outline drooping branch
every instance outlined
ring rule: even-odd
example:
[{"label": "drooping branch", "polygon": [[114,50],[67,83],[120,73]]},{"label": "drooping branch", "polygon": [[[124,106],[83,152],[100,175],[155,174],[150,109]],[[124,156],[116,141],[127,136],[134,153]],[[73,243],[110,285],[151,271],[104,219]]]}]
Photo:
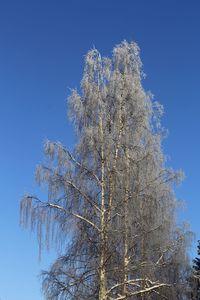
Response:
[{"label": "drooping branch", "polygon": [[95,228],[97,230],[100,232],[101,230],[91,221],[87,219],[87,218],[80,215],[76,213],[72,212],[70,212],[61,206],[53,203],[46,203],[46,206],[50,206],[49,207],[58,209],[64,212],[68,215],[71,215],[79,219],[84,221]]},{"label": "drooping branch", "polygon": [[97,175],[91,170],[81,162],[78,161],[72,154],[72,153],[61,144],[59,143],[55,143],[54,141],[54,146],[61,148],[63,152],[67,155],[72,162],[82,170],[85,170],[86,172],[86,174],[90,175],[95,179],[99,186],[101,186],[101,182]]},{"label": "drooping branch", "polygon": [[[65,186],[65,184],[69,186],[79,193],[83,198],[84,199],[90,204],[99,212],[101,212],[101,210],[98,206],[91,198],[92,197],[90,197],[79,188],[73,181],[69,180],[62,175],[58,173],[54,173],[53,176],[57,177],[62,182]],[[42,166],[42,168],[48,170],[50,172],[54,172],[51,169],[45,166]]]}]

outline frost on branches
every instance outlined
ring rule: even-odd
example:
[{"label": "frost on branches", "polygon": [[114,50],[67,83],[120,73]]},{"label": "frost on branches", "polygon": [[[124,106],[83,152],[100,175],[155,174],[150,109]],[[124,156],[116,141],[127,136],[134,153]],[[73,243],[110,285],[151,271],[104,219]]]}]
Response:
[{"label": "frost on branches", "polygon": [[62,243],[64,248],[64,254],[55,261],[48,272],[43,272],[43,289],[46,299],[95,300],[150,299],[187,299],[187,275],[190,270],[187,253],[190,232],[183,226],[177,226],[175,215],[177,203],[172,184],[180,181],[182,174],[166,167],[161,145],[163,130],[160,124],[160,117],[163,111],[162,106],[153,100],[150,94],[144,91],[141,82],[143,76],[138,44],[125,41],[115,47],[111,58],[102,57],[96,49],[89,51],[86,57],[83,78],[81,82],[81,92],[74,90],[69,98],[69,114],[75,128],[78,140],[73,152],[69,152],[67,148],[58,142],[46,142],[44,150],[50,164],[39,166],[36,173],[37,182],[48,186],[48,196],[46,200],[31,195],[25,196],[21,203],[21,223],[37,231],[40,246]]}]

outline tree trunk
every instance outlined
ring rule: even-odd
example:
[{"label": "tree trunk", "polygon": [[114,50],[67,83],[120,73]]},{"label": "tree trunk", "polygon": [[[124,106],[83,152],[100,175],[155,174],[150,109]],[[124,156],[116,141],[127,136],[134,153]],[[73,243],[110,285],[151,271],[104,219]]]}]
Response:
[{"label": "tree trunk", "polygon": [[101,244],[100,253],[100,279],[99,286],[100,284],[99,296],[99,300],[106,300],[106,271],[105,260],[106,252],[107,232],[106,219],[105,212],[106,214],[105,205],[105,160],[104,156],[103,139],[103,130],[102,117],[100,120],[100,131],[102,144],[101,147],[101,182],[102,186],[101,193],[101,234],[100,239],[101,237],[100,246]]},{"label": "tree trunk", "polygon": [[125,155],[126,159],[125,163],[126,163],[126,172],[125,176],[126,180],[125,187],[124,209],[124,263],[123,261],[124,267],[124,278],[123,293],[125,297],[127,294],[127,288],[128,274],[129,255],[128,250],[129,246],[128,235],[128,210],[129,192],[129,169],[129,157],[128,150],[126,147],[125,151]]}]

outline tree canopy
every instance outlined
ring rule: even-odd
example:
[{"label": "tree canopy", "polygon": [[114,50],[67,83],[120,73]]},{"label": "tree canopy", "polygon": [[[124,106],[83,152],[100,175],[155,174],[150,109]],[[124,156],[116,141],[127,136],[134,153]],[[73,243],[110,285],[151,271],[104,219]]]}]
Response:
[{"label": "tree canopy", "polygon": [[39,184],[45,184],[48,188],[47,199],[43,200],[34,195],[25,195],[21,202],[21,223],[37,231],[40,246],[60,243],[64,245],[63,255],[54,262],[49,271],[43,272],[43,288],[46,299],[66,299],[81,300],[88,299],[110,300],[133,299],[188,299],[188,290],[187,275],[190,271],[187,250],[190,240],[190,233],[185,226],[177,224],[176,219],[177,202],[173,187],[182,177],[182,172],[167,167],[161,144],[164,133],[160,120],[164,109],[142,86],[143,73],[138,44],[124,41],[113,49],[111,58],[104,57],[94,48],[85,56],[85,67],[80,92],[73,89],[68,102],[68,111],[76,132],[78,141],[71,153],[62,143],[46,141],[44,150],[49,162],[37,168],[36,177]]}]

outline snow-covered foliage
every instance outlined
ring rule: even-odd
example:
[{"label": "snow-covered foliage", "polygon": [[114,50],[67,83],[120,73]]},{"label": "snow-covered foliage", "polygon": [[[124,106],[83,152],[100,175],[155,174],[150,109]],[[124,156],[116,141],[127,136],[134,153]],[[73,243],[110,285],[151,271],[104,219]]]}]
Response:
[{"label": "snow-covered foliage", "polygon": [[43,286],[46,299],[107,300],[134,299],[187,299],[187,274],[189,267],[187,256],[188,237],[191,233],[182,226],[177,226],[175,213],[177,203],[172,184],[178,182],[182,176],[182,172],[175,172],[165,166],[165,158],[161,145],[163,131],[160,120],[164,108],[153,99],[150,93],[146,93],[142,86],[143,73],[138,44],[125,41],[115,47],[111,58],[103,58],[95,48],[86,54],[84,74],[81,84],[81,93],[73,90],[69,99],[69,115],[75,127],[78,141],[72,154],[62,144],[48,141],[45,145],[45,152],[50,162],[48,166],[38,166],[36,175],[38,182],[47,184],[49,192],[46,202],[34,196],[26,196],[21,203],[21,223],[37,229],[40,245],[46,242],[47,246],[52,242],[57,243],[69,241],[62,257],[59,257],[48,272],[44,272]]}]

